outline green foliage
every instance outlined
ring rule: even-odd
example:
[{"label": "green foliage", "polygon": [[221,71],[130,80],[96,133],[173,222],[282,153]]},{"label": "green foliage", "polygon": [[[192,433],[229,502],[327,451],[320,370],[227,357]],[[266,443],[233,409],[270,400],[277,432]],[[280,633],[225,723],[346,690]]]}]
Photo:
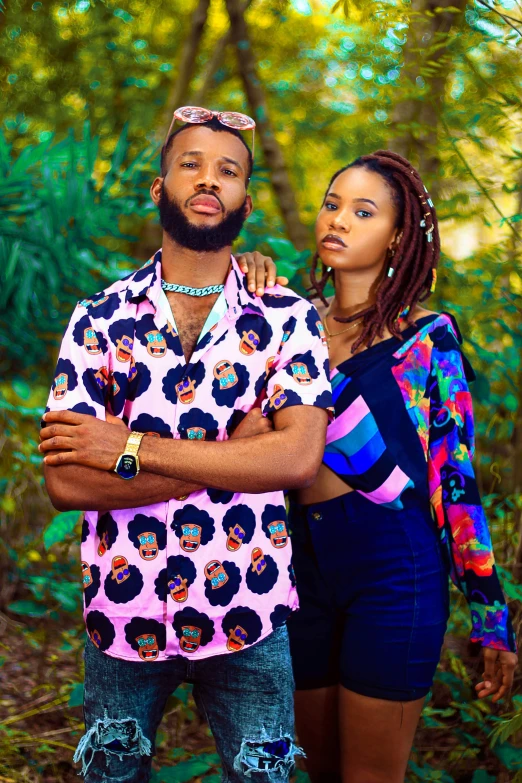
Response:
[{"label": "green foliage", "polygon": [[[54,758],[68,759],[81,731],[77,715],[82,693],[78,672],[81,643],[78,513],[55,514],[45,494],[37,445],[38,424],[45,405],[58,343],[75,301],[104,287],[142,262],[159,241],[150,226],[154,211],[147,189],[157,170],[157,153],[173,107],[168,102],[179,71],[178,54],[189,32],[191,8],[177,0],[152,4],[131,0],[118,8],[106,0],[38,3],[14,0],[2,9],[0,69],[5,106],[0,137],[0,605],[14,625],[36,662],[43,661],[31,699],[52,696],[51,709],[66,709],[71,739],[28,728],[26,713],[14,706],[0,728],[0,776],[25,783],[41,779]],[[437,292],[427,306],[456,314],[477,378],[474,388],[478,447],[475,462],[504,586],[518,629],[522,613],[521,569],[516,567],[522,524],[522,332],[522,158],[520,132],[522,68],[519,37],[501,14],[517,15],[520,3],[456,3],[451,7],[415,3],[346,1],[327,4],[255,0],[247,15],[274,133],[286,159],[303,221],[310,229],[310,248],[299,254],[283,233],[266,163],[257,151],[251,190],[256,208],[238,241],[238,250],[259,250],[273,256],[295,290],[306,293],[314,218],[331,174],[359,155],[392,144],[418,165],[435,201],[441,225],[443,252]],[[490,704],[474,701],[473,680],[463,661],[478,670],[463,641],[469,632],[469,611],[461,595],[452,590],[448,638],[461,652],[446,653],[424,712],[407,780],[485,783],[521,778],[520,680],[515,681],[514,710],[502,718]],[[183,686],[167,701],[167,718],[157,740],[162,766],[155,781],[218,780],[217,760],[202,727],[199,745],[185,749],[185,739],[198,719],[188,686]],[[231,46],[211,79],[205,105],[249,111]],[[227,23],[223,5],[214,0],[190,88],[200,89]],[[2,672],[19,654],[0,638]],[[40,703],[28,710],[38,722],[46,712]],[[299,770],[295,780],[305,783],[307,776]],[[71,669],[63,679],[64,661]]]}]

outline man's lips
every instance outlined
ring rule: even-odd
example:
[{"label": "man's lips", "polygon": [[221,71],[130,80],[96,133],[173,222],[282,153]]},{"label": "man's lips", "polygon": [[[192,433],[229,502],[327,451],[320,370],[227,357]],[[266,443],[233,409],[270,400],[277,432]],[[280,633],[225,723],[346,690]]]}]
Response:
[{"label": "man's lips", "polygon": [[221,204],[215,196],[207,195],[200,195],[190,200],[189,206],[196,212],[204,214],[216,214],[222,212]]},{"label": "man's lips", "polygon": [[347,247],[345,243],[338,235],[328,234],[321,240],[321,244],[326,248],[336,250],[342,249]]}]

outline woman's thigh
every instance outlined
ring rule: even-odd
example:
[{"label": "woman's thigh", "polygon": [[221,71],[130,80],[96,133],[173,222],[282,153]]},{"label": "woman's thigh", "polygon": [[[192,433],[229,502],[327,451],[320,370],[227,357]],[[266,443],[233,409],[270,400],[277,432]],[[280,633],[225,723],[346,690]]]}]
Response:
[{"label": "woman's thigh", "polygon": [[403,783],[416,728],[423,707],[424,699],[406,702],[399,702],[369,697],[353,692],[341,687],[339,694],[339,722],[341,742],[341,755],[342,783]]}]

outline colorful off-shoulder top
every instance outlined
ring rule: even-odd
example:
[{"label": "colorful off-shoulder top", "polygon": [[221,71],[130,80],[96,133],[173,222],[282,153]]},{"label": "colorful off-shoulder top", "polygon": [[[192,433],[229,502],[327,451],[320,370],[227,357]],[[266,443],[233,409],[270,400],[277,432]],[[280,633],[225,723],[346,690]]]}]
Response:
[{"label": "colorful off-shoulder top", "polygon": [[392,337],[348,358],[331,372],[336,418],[328,427],[324,462],[351,487],[375,503],[401,510],[403,493],[415,493],[421,502],[430,503],[439,531],[451,578],[470,604],[472,620],[472,639],[486,647],[515,651],[515,637],[495,567],[490,535],[471,462],[474,451],[474,429],[471,397],[468,382],[474,378],[473,370],[462,352],[460,334],[454,318],[444,313],[426,316],[404,331],[401,339]]}]

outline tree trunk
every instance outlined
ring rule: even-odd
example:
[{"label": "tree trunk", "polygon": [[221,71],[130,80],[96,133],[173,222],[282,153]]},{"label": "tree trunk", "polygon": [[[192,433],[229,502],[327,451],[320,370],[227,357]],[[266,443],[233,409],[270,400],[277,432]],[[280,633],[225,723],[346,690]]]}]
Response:
[{"label": "tree trunk", "polygon": [[288,236],[296,248],[300,250],[306,248],[309,242],[309,232],[300,219],[297,204],[280,146],[275,138],[269,119],[267,101],[257,71],[257,65],[243,12],[243,2],[239,0],[225,0],[228,13],[230,18],[232,39],[236,46],[240,73],[251,112],[257,124],[257,129],[273,188],[277,197]]},{"label": "tree trunk", "polygon": [[[394,108],[392,118],[395,134],[389,143],[389,148],[409,159],[419,169],[426,180],[432,196],[437,197],[438,184],[440,180],[438,147],[439,133],[439,116],[443,110],[446,85],[451,72],[448,45],[449,36],[463,21],[467,0],[412,0],[410,23],[404,55],[404,63],[401,73],[401,82],[408,87],[408,94]],[[426,68],[430,67],[433,73],[424,77],[429,92],[424,92],[425,88],[416,84],[416,80]],[[459,9],[460,13],[450,11],[435,13],[436,9],[443,9],[449,6]],[[426,51],[435,47],[435,51],[429,52],[426,59]]]},{"label": "tree trunk", "polygon": [[172,114],[174,110],[184,104],[187,98],[201,39],[207,18],[210,0],[199,0],[193,13],[190,26],[190,30],[183,47],[180,60],[177,77],[167,98],[163,134],[166,134],[172,118]]},{"label": "tree trunk", "polygon": [[[224,60],[227,47],[232,43],[232,31],[230,27],[219,41],[215,45],[213,53],[207,65],[205,74],[201,86],[192,99],[192,103],[197,106],[202,106],[206,100],[209,93],[213,85],[214,76],[221,66]],[[241,13],[244,14],[253,0],[245,0],[242,6]]]}]

